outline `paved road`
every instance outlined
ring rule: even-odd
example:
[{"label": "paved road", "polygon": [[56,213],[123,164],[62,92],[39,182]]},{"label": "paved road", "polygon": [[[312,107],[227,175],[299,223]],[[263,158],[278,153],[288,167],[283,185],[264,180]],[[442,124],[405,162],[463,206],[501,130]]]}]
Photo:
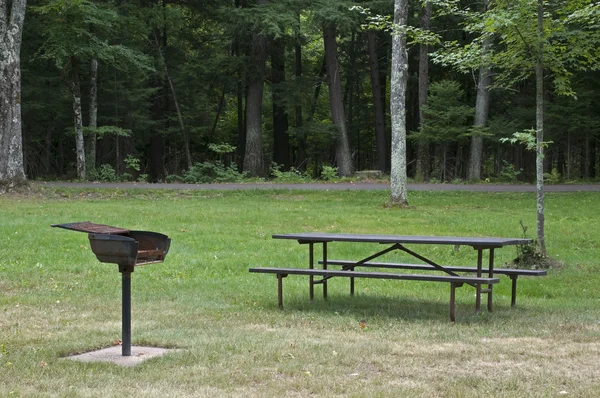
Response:
[{"label": "paved road", "polygon": [[[361,182],[353,183],[317,183],[295,184],[264,183],[224,184],[171,184],[159,183],[155,184],[143,183],[81,183],[59,182],[38,182],[38,186],[81,188],[88,189],[92,188],[107,189],[162,189],[185,190],[242,190],[257,189],[310,190],[389,190],[389,184]],[[461,191],[484,192],[535,192],[535,186],[522,184],[516,185],[492,184],[408,184],[409,191]],[[576,192],[580,191],[591,192],[600,192],[600,185],[566,184],[564,185],[545,185],[545,192]]]}]

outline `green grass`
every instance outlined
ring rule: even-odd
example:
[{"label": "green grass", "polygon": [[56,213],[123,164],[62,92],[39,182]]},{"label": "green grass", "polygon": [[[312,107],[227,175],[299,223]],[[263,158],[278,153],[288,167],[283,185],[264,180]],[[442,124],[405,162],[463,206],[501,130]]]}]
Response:
[{"label": "green grass", "polygon": [[[568,396],[595,397],[600,389],[600,318],[599,195],[595,193],[547,193],[546,228],[548,252],[565,264],[544,278],[520,278],[516,309],[510,309],[510,281],[505,277],[495,289],[495,312],[473,315],[473,289],[459,288],[456,325],[448,322],[448,285],[403,281],[357,280],[357,296],[349,298],[347,280],[330,281],[328,301],[322,300],[318,286],[314,303],[308,301],[307,278],[291,276],[284,281],[284,312],[277,309],[276,279],[271,275],[249,274],[249,266],[301,266],[307,263],[307,248],[293,241],[271,240],[271,234],[307,231],[420,235],[521,236],[520,219],[529,227],[529,237],[535,237],[535,194],[444,192],[411,192],[409,209],[385,209],[387,197],[386,191],[199,191],[85,190],[51,189],[24,196],[0,196],[0,396],[134,396],[155,397],[206,396],[476,396],[556,396],[567,391]],[[173,239],[166,262],[137,268],[132,277],[133,344],[183,348],[179,352],[126,369],[109,364],[68,362],[61,357],[112,345],[120,336],[120,276],[115,265],[99,263],[91,251],[86,234],[52,228],[49,224],[86,221],[164,233]],[[475,261],[472,248],[418,247],[424,253],[447,264],[464,265]],[[380,247],[331,243],[329,258],[364,258]],[[497,250],[497,265],[511,261],[517,253],[513,247]],[[392,261],[405,259],[398,253],[383,258]],[[364,330],[358,326],[362,318],[369,323]]]}]

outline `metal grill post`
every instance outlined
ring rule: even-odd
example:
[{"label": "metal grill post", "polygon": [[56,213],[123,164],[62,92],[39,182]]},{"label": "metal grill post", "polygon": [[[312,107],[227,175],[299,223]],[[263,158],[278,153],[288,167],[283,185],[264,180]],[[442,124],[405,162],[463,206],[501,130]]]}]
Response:
[{"label": "metal grill post", "polygon": [[131,274],[133,271],[133,267],[124,266],[120,266],[120,271],[122,275],[122,348],[122,356],[131,356]]}]

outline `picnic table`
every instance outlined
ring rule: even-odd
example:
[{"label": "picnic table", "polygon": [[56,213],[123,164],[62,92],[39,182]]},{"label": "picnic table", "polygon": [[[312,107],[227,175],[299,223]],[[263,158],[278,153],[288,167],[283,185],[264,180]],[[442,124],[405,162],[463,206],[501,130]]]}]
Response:
[{"label": "picnic table", "polygon": [[[495,268],[494,260],[495,250],[506,246],[531,244],[533,240],[522,238],[469,237],[436,236],[414,236],[305,232],[301,233],[275,234],[271,238],[294,240],[301,244],[307,245],[309,250],[308,268],[290,268],[268,267],[250,268],[249,272],[277,274],[278,280],[278,297],[279,307],[283,309],[282,286],[282,279],[290,275],[309,275],[309,299],[314,300],[314,285],[322,285],[323,297],[327,298],[327,280],[336,277],[346,277],[350,279],[350,295],[354,294],[354,278],[398,279],[449,283],[451,288],[450,295],[450,320],[455,322],[455,289],[464,285],[469,285],[475,288],[475,312],[480,313],[482,295],[487,293],[487,308],[491,313],[493,305],[493,285],[500,281],[495,275],[508,275],[512,281],[512,291],[511,306],[516,304],[516,284],[518,276],[541,276],[547,273],[543,270],[529,270],[502,268]],[[420,245],[435,245],[470,246],[477,252],[476,264],[469,266],[447,266],[426,257],[409,247]],[[359,260],[332,260],[328,258],[328,245],[333,242],[360,243],[374,243],[387,246],[385,248]],[[418,264],[372,262],[372,260],[395,250],[401,250],[422,262]],[[438,271],[437,274],[428,273],[426,274],[387,272],[366,272],[356,271],[358,267],[373,268],[398,269],[425,271]],[[319,243],[322,247],[322,259],[317,262],[322,265],[322,269],[315,269],[315,246]],[[342,269],[330,269],[330,266],[340,266]],[[487,250],[487,261],[484,262],[484,254]]]}]

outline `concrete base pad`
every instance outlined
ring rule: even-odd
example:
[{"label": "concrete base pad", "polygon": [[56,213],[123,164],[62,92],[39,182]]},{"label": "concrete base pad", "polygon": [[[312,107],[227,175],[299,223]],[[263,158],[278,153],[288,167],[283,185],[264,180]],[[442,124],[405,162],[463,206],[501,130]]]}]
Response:
[{"label": "concrete base pad", "polygon": [[157,347],[151,347],[131,346],[131,356],[122,356],[122,346],[114,346],[94,351],[75,355],[64,358],[84,362],[109,362],[121,366],[135,366],[151,358],[162,356],[170,352],[180,351],[176,349],[169,349]]}]

